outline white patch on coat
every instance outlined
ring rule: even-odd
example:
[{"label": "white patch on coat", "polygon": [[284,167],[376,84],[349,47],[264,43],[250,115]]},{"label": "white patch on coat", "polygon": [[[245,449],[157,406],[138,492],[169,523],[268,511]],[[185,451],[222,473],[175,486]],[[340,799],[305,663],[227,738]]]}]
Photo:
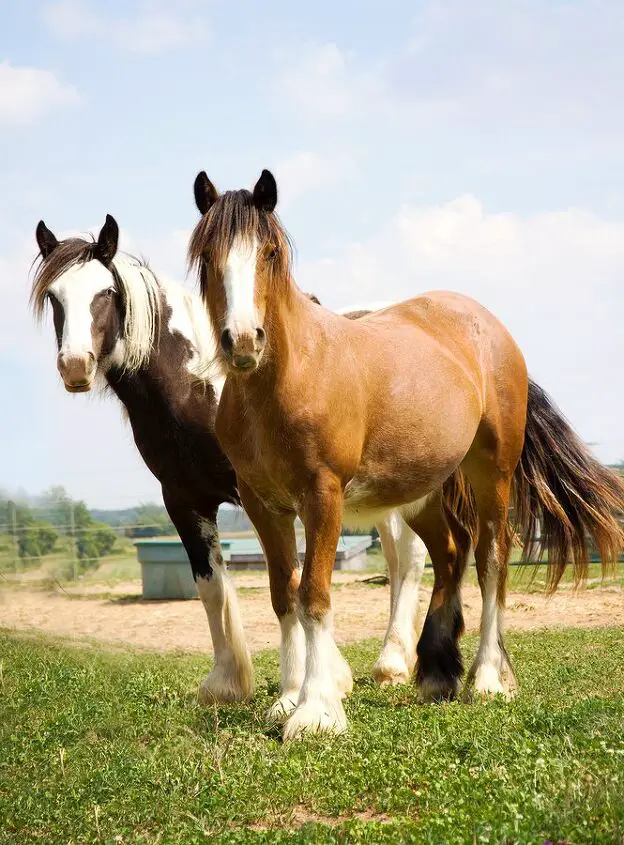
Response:
[{"label": "white patch on coat", "polygon": [[217,402],[219,401],[224,381],[221,369],[217,362],[216,346],[210,320],[201,298],[174,281],[158,277],[167,307],[171,309],[167,328],[172,333],[177,332],[191,344],[191,357],[186,364],[187,371],[197,377],[210,383],[215,391]]},{"label": "white patch on coat", "polygon": [[[343,516],[343,524],[354,527],[369,527],[380,523],[388,519],[390,514],[396,509],[388,507],[376,507],[369,504],[374,498],[373,488],[371,484],[353,479],[346,484],[343,496],[344,507]],[[431,494],[428,494],[400,508],[400,512],[405,514],[408,519],[417,515],[423,510]]]}]

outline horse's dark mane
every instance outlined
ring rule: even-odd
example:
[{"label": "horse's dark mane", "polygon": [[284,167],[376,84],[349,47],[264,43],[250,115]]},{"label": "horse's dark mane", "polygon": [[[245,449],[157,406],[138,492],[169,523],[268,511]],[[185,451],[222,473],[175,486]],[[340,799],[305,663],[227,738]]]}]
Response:
[{"label": "horse's dark mane", "polygon": [[[251,240],[256,239],[260,248],[271,246],[275,254],[271,261],[271,277],[275,280],[290,278],[293,251],[290,238],[275,213],[262,211],[254,205],[252,192],[242,189],[235,191],[229,191],[221,195],[197,224],[191,236],[188,251],[189,269],[201,270],[204,256],[208,258],[213,267],[219,269],[223,267],[236,237]],[[204,294],[208,276],[200,271],[200,283]]]},{"label": "horse's dark mane", "polygon": [[43,315],[48,289],[60,276],[73,266],[86,263],[96,258],[97,248],[97,243],[94,237],[90,234],[90,240],[79,238],[72,238],[61,241],[47,258],[43,257],[41,253],[35,259],[35,263],[39,258],[39,263],[34,278],[30,296],[30,303],[36,317],[40,319]]}]

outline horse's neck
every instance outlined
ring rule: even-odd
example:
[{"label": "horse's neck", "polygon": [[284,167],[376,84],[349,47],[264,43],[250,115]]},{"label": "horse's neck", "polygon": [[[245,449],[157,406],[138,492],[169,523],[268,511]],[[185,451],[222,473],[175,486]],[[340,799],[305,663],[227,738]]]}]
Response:
[{"label": "horse's neck", "polygon": [[[269,385],[275,386],[289,381],[293,370],[300,371],[301,365],[308,361],[314,360],[316,347],[323,342],[322,332],[319,332],[315,310],[317,306],[290,281],[284,295],[273,299],[265,315],[265,324],[267,328],[267,347],[264,359],[258,371],[259,380],[264,383],[263,389],[269,389]],[[245,380],[252,384],[253,380]]]},{"label": "horse's neck", "polygon": [[164,283],[161,279],[157,285],[161,302],[160,318],[156,322],[156,332],[148,359],[136,370],[129,372],[122,365],[113,365],[106,374],[108,384],[126,408],[131,421],[144,415],[146,408],[167,415],[180,410],[192,395],[192,381],[200,375],[218,394],[220,387],[219,380],[209,367],[214,357],[212,334],[202,303],[197,297],[191,297],[182,286],[169,280]]},{"label": "horse's neck", "polygon": [[[147,410],[155,411],[172,405],[174,396],[180,386],[181,369],[165,365],[162,352],[156,347],[152,352],[148,361],[137,370],[129,372],[122,368],[114,365],[106,372],[106,381],[126,409],[131,421],[144,415]],[[183,342],[180,337],[177,342],[180,346]],[[176,342],[175,335],[171,339]]]}]

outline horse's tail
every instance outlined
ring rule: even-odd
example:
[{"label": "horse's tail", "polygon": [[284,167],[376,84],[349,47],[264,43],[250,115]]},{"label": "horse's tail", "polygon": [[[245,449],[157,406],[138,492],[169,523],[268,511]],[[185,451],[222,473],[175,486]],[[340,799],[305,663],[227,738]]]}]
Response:
[{"label": "horse's tail", "polygon": [[459,467],[443,484],[443,497],[445,505],[456,517],[469,534],[473,547],[476,547],[478,536],[478,517],[474,495],[472,487]]},{"label": "horse's tail", "polygon": [[624,525],[617,519],[624,511],[624,479],[617,473],[609,469],[596,460],[543,390],[530,379],[529,384],[527,417],[524,447],[513,479],[514,527],[523,545],[523,560],[528,560],[535,543],[536,528],[542,532],[538,542],[537,561],[547,552],[547,581],[549,592],[556,588],[569,562],[573,563],[575,584],[586,579],[589,564],[588,539],[592,539],[601,559],[603,575],[613,568],[624,546]]}]

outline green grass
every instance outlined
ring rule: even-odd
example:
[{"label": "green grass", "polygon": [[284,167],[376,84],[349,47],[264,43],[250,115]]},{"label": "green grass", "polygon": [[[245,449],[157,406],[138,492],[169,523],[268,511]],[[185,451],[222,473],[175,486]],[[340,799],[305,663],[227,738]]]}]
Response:
[{"label": "green grass", "polygon": [[[0,843],[92,843],[246,843],[250,842],[487,843],[621,843],[624,832],[624,633],[623,629],[508,634],[522,692],[513,703],[417,705],[412,687],[380,690],[368,679],[380,643],[371,641],[344,649],[356,675],[356,687],[346,706],[351,731],[345,738],[314,738],[284,746],[277,731],[266,730],[262,714],[277,692],[277,656],[271,652],[257,657],[258,692],[251,704],[201,710],[195,703],[195,688],[206,669],[206,660],[185,656],[157,656],[72,645],[40,636],[0,633]],[[467,660],[475,648],[474,637],[463,643]]]}]

